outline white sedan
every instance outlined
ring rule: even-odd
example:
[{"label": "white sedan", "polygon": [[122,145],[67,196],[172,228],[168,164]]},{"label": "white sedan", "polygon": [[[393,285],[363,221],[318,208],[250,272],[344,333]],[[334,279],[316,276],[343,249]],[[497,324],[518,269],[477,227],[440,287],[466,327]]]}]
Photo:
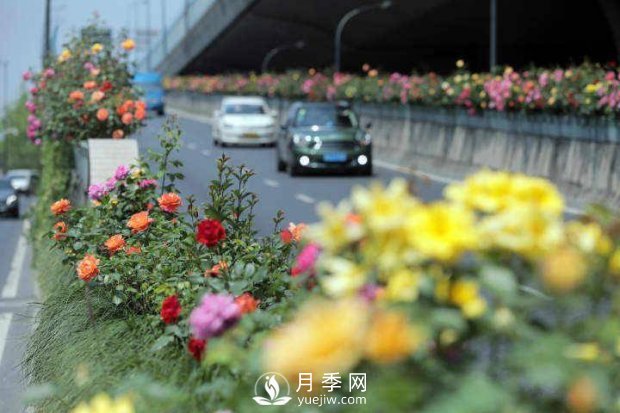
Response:
[{"label": "white sedan", "polygon": [[260,97],[223,97],[220,108],[214,112],[214,144],[224,146],[230,144],[274,145],[276,141],[276,122],[277,112],[271,110],[264,99]]}]

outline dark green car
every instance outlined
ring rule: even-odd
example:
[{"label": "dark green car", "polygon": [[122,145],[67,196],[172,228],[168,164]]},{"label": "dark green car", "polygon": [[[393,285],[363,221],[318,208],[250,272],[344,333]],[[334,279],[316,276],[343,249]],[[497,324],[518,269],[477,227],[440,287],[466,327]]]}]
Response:
[{"label": "dark green car", "polygon": [[314,171],[337,172],[351,171],[366,175],[372,175],[372,143],[368,131],[370,124],[363,128],[359,124],[359,118],[348,103],[327,103],[296,102],[290,107],[285,124],[281,128],[277,143],[277,166],[279,171],[287,170],[291,175]]}]

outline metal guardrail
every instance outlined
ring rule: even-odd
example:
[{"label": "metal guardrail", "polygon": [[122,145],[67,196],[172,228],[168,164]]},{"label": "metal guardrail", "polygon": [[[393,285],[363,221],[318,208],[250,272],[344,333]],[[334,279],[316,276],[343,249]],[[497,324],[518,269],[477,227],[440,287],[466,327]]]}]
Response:
[{"label": "metal guardrail", "polygon": [[163,62],[169,52],[179,46],[187,34],[198,22],[211,7],[215,4],[217,0],[188,0],[188,5],[169,27],[167,27],[154,43],[154,44],[147,53],[140,65],[142,68],[148,68],[148,63],[150,59],[150,69],[156,68]]}]

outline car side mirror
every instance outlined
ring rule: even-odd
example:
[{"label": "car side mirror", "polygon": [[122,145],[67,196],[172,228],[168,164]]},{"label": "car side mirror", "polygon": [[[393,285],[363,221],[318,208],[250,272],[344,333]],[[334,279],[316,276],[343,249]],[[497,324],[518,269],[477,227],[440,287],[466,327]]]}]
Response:
[{"label": "car side mirror", "polygon": [[365,129],[368,130],[372,128],[372,122],[367,122],[365,126]]}]

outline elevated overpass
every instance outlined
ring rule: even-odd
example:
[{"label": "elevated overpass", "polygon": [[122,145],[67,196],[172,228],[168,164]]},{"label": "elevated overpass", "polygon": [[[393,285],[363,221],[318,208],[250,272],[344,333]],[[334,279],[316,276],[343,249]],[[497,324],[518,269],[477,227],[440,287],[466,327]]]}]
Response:
[{"label": "elevated overpass", "polygon": [[[306,46],[301,50],[291,49],[276,55],[270,69],[283,70],[293,67],[325,67],[333,64],[333,37],[338,21],[348,11],[360,5],[374,3],[378,0],[189,0],[183,13],[150,52],[151,66],[165,74],[185,74],[259,70],[264,56],[274,47],[302,40]],[[420,70],[450,71],[458,57],[465,59],[473,70],[486,70],[489,65],[490,0],[394,0],[392,8],[364,13],[351,20],[343,34],[342,69],[350,71],[358,70],[364,62],[384,69],[408,72],[413,68]],[[585,58],[600,62],[617,61],[620,54],[620,3],[616,0],[497,0],[497,63],[522,67],[532,63],[543,65],[578,63]]]}]

